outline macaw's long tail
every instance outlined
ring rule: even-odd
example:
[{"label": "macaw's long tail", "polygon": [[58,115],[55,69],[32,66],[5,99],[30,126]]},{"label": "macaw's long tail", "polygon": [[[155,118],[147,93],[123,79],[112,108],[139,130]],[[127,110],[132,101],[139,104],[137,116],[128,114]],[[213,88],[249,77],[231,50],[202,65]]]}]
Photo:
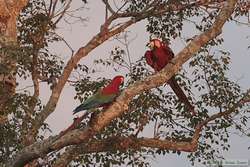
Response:
[{"label": "macaw's long tail", "polygon": [[177,82],[175,78],[175,76],[174,76],[170,78],[168,82],[169,86],[170,85],[174,92],[180,100],[182,102],[188,107],[188,110],[193,114],[191,115],[196,115],[196,112],[194,111],[194,107],[189,101],[187,97],[184,93],[183,91]]}]

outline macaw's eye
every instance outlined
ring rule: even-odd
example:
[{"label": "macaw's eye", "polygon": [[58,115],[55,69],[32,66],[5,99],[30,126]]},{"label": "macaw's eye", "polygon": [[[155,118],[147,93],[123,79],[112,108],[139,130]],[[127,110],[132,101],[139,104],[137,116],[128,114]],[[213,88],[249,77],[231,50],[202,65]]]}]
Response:
[{"label": "macaw's eye", "polygon": [[155,41],[150,41],[146,46],[150,48],[151,50],[155,47],[154,42]]}]

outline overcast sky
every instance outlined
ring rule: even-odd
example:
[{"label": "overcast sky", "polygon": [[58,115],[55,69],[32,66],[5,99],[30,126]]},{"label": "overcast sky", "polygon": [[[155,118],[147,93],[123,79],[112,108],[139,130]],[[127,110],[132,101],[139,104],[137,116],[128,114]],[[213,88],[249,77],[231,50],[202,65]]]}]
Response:
[{"label": "overcast sky", "polygon": [[[231,65],[231,69],[228,75],[229,75],[232,80],[238,80],[239,84],[245,89],[249,88],[250,84],[250,74],[249,70],[250,60],[249,50],[247,50],[247,46],[250,44],[250,40],[245,37],[250,34],[250,30],[249,27],[236,25],[235,23],[228,23],[224,26],[222,35],[225,40],[223,47],[232,53],[231,58],[232,62]],[[82,16],[88,17],[89,21],[85,25],[81,24],[75,24],[71,26],[64,23],[59,25],[58,33],[62,35],[65,39],[76,51],[79,47],[84,46],[89,39],[99,31],[100,25],[104,20],[104,7],[102,4],[101,0],[97,0],[95,1],[89,1],[88,6],[89,10],[82,13]],[[79,103],[78,101],[74,101],[73,99],[75,92],[71,87],[66,86],[62,93],[62,95],[55,111],[47,120],[51,128],[55,134],[66,128],[71,123],[73,118],[72,111]],[[145,21],[142,21],[129,29],[131,37],[136,37],[129,47],[130,47],[130,53],[134,61],[139,59],[144,53],[147,48],[145,46],[149,39],[149,35],[145,30]],[[234,133],[230,139],[231,147],[230,152],[223,152],[225,158],[232,159],[249,159],[250,151],[247,150],[247,146],[250,146],[250,140],[241,138]],[[183,153],[180,157],[175,154],[167,154],[164,156],[159,156],[155,159],[151,159],[152,165],[153,167],[180,166],[191,166],[191,164],[186,157],[186,153]],[[119,44],[115,41],[108,41],[97,48],[81,61],[82,64],[93,65],[93,59],[108,57],[111,49],[112,49]],[[71,53],[65,46],[53,45],[54,51],[66,60],[70,57]],[[180,39],[171,42],[171,46],[174,52],[178,53],[184,46]],[[48,100],[49,93],[42,90],[41,95],[43,102]],[[187,26],[185,30],[187,36],[192,37],[194,30]],[[113,78],[113,72],[107,71],[106,70],[107,78]],[[75,0],[73,8],[79,6]],[[48,87],[42,85],[44,90]],[[195,166],[201,166],[199,164]]]}]

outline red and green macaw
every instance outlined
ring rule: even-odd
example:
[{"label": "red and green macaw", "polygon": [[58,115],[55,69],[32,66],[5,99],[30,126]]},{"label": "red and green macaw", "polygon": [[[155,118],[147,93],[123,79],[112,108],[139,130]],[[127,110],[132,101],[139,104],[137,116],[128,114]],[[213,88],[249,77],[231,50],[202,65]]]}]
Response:
[{"label": "red and green macaw", "polygon": [[120,87],[124,82],[124,77],[122,76],[117,76],[113,78],[113,80],[107,86],[101,89],[100,89],[93,95],[83,102],[83,103],[73,110],[73,114],[77,113],[83,110],[86,110],[99,107],[106,107],[111,104],[120,93]]},{"label": "red and green macaw", "polygon": [[[164,68],[174,57],[174,54],[170,47],[165,43],[158,39],[152,39],[149,44],[150,50],[147,50],[144,56],[145,56],[147,64],[149,65],[157,72]],[[190,112],[194,115],[196,114],[193,107],[184,93],[177,82],[175,78],[175,75],[168,80],[168,83],[171,87],[180,100],[182,102],[187,106]]]}]

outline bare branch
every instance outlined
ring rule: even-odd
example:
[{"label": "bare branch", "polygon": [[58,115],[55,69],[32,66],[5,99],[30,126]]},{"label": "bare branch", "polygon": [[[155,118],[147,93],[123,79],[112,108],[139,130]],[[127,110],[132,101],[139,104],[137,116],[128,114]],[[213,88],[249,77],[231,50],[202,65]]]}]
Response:
[{"label": "bare branch", "polygon": [[50,0],[49,7],[47,12],[49,17],[51,17],[51,13],[53,4],[53,0]]},{"label": "bare branch", "polygon": [[199,0],[192,3],[182,4],[178,3],[168,4],[163,4],[159,6],[158,3],[154,2],[143,10],[144,11],[138,12],[130,12],[118,13],[117,12],[116,17],[120,18],[125,17],[136,17],[139,15],[143,15],[141,14],[155,16],[163,14],[169,11],[180,11],[187,8],[198,6],[202,6],[207,4],[218,3],[225,2],[225,0]]},{"label": "bare branch", "polygon": [[38,50],[36,50],[33,56],[32,68],[32,72],[31,72],[33,84],[34,92],[32,97],[32,101],[30,104],[28,109],[26,110],[24,120],[23,118],[22,128],[22,132],[24,132],[22,135],[22,144],[26,146],[32,144],[34,141],[34,136],[26,136],[26,134],[28,131],[28,125],[32,119],[32,115],[34,114],[35,110],[34,110],[36,106],[39,96],[40,90],[39,83],[38,78],[39,80],[37,68],[38,58]]},{"label": "bare branch", "polygon": [[75,55],[74,54],[74,50],[70,45],[63,37],[58,34],[54,32],[50,32],[57,36],[60,40],[62,40],[65,44],[70,50],[72,54],[71,56]]},{"label": "bare branch", "polygon": [[56,20],[55,22],[54,20],[54,25],[56,25],[63,17],[69,8],[71,3],[72,3],[72,0],[69,0],[65,7],[64,7],[63,11],[56,15],[59,15],[57,19]]},{"label": "bare branch", "polygon": [[115,14],[116,13],[112,8],[109,3],[108,0],[102,0],[108,10],[111,14]]},{"label": "bare branch", "polygon": [[57,7],[58,0],[53,1],[55,2],[52,1],[52,5],[50,15],[50,17],[54,17],[55,13],[56,5]]}]

